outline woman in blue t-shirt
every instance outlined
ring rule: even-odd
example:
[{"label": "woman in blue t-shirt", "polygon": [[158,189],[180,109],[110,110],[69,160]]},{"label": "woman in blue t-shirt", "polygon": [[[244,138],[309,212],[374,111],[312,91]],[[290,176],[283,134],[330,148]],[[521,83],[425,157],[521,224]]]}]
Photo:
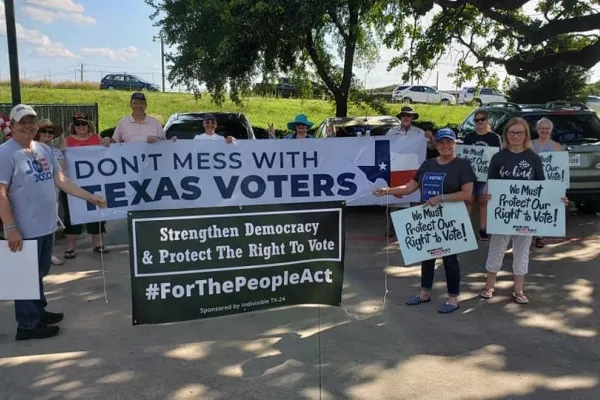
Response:
[{"label": "woman in blue t-shirt", "polygon": [[[390,195],[403,196],[409,195],[421,188],[421,200],[431,206],[435,206],[442,202],[465,202],[471,199],[473,191],[473,184],[476,180],[476,176],[469,161],[456,157],[455,152],[456,134],[450,129],[440,129],[435,136],[435,145],[439,154],[438,158],[428,159],[423,163],[413,178],[406,186],[380,188],[373,191],[376,196]],[[448,299],[439,309],[439,313],[450,313],[459,308],[458,301],[460,290],[460,269],[457,255],[443,256],[448,292]],[[435,258],[421,262],[421,290],[419,294],[409,298],[406,305],[417,305],[431,300],[429,293],[433,285],[435,266]]]}]

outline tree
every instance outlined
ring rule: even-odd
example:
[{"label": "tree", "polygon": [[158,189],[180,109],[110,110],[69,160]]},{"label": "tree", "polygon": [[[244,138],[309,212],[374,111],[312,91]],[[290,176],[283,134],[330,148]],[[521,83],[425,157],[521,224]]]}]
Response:
[{"label": "tree", "polygon": [[536,104],[545,103],[551,100],[585,101],[587,87],[586,82],[589,75],[588,71],[581,67],[575,66],[568,66],[564,67],[554,67],[541,71],[530,72],[526,79],[518,78],[516,83],[508,89],[507,94],[511,102],[521,103],[531,103]]},{"label": "tree", "polygon": [[[457,81],[475,78],[484,82],[490,77],[489,68],[493,64],[503,66],[510,75],[526,78],[531,74],[551,68],[574,66],[588,69],[600,62],[600,39],[598,34],[589,32],[600,29],[600,13],[598,0],[421,0],[421,5],[431,11],[435,3],[440,9],[433,18],[432,24],[421,34],[417,32],[408,32],[417,42],[413,57],[420,69],[428,69],[452,46],[461,46],[467,49],[457,67]],[[396,31],[389,32],[387,41],[404,33]],[[473,56],[477,61],[476,66],[468,60]],[[564,46],[564,41],[570,45]]]},{"label": "tree", "polygon": [[217,102],[223,102],[228,87],[232,100],[237,101],[251,86],[252,80],[261,74],[270,75],[280,71],[284,73],[299,67],[312,67],[336,101],[336,116],[346,116],[353,78],[353,66],[371,62],[377,55],[377,43],[382,38],[387,24],[402,17],[405,0],[189,0],[185,1],[169,0],[144,0],[156,10],[152,17],[163,31],[167,44],[175,47],[175,51],[167,56],[172,65],[170,76],[171,81],[197,90],[199,84],[204,83]]}]

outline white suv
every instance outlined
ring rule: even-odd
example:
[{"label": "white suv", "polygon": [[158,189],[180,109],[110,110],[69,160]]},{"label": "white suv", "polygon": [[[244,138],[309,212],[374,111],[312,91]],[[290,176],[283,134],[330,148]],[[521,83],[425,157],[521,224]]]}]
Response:
[{"label": "white suv", "polygon": [[417,85],[402,85],[397,87],[392,93],[392,101],[399,101],[405,103],[419,103],[436,104],[449,105],[456,104],[456,100],[455,96],[449,94],[441,93],[433,87]]},{"label": "white suv", "polygon": [[507,102],[506,96],[499,90],[491,88],[481,88],[477,90],[473,87],[464,87],[459,96],[459,104],[467,104],[473,102],[478,106],[486,105],[490,103],[497,102]]}]

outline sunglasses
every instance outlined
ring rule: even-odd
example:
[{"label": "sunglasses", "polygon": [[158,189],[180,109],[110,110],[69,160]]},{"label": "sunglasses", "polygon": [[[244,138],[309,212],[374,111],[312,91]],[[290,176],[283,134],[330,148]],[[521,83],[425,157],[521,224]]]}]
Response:
[{"label": "sunglasses", "polygon": [[37,131],[41,134],[48,134],[53,135],[55,131],[54,129],[42,128]]},{"label": "sunglasses", "polygon": [[483,122],[487,120],[486,118],[477,118],[476,117],[475,122]]},{"label": "sunglasses", "polygon": [[207,119],[209,120],[205,120],[205,123],[208,124],[216,124],[216,121],[211,119]]},{"label": "sunglasses", "polygon": [[85,121],[79,120],[73,123],[74,126],[86,126],[89,124]]}]

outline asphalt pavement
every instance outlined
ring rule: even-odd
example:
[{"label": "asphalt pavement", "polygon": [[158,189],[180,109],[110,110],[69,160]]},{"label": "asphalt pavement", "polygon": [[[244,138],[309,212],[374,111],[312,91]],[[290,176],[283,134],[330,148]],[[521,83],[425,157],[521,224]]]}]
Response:
[{"label": "asphalt pavement", "polygon": [[[487,302],[477,297],[484,284],[487,243],[480,243],[479,250],[461,255],[462,282],[461,309],[450,315],[438,315],[437,308],[445,298],[444,270],[438,264],[432,302],[415,307],[404,306],[405,299],[419,290],[419,266],[402,266],[396,244],[385,237],[385,214],[380,207],[350,208],[347,218],[347,239],[343,307],[302,306],[174,324],[132,326],[128,245],[125,221],[109,222],[105,241],[113,250],[103,257],[104,274],[100,255],[92,252],[89,239],[78,240],[78,258],[53,268],[45,283],[51,310],[66,312],[60,336],[51,339],[16,343],[13,303],[0,301],[0,400],[35,399],[369,399],[600,399],[600,351],[597,283],[600,277],[600,217],[569,213],[567,237],[549,240],[545,249],[532,248],[530,271],[525,288],[531,302],[525,307],[511,301],[510,250],[506,257],[495,298]],[[57,253],[62,256],[64,240],[57,241]]]}]

